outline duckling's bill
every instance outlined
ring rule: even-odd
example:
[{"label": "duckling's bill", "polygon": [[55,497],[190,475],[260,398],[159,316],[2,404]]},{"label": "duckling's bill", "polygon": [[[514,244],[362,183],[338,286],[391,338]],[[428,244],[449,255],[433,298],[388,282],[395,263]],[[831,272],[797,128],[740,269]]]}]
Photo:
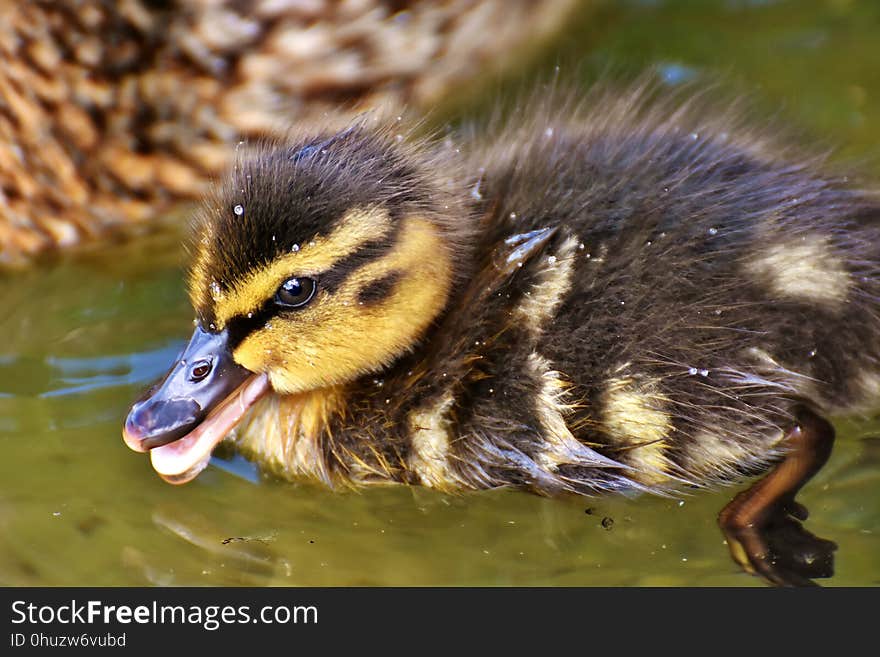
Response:
[{"label": "duckling's bill", "polygon": [[184,483],[194,478],[206,467],[213,449],[235,426],[251,406],[271,389],[267,375],[253,373],[235,363],[229,350],[226,332],[211,333],[198,326],[189,343],[163,380],[132,407],[123,430],[123,437],[129,448],[139,452],[150,451],[154,468],[162,478],[171,483]]},{"label": "duckling's bill", "polygon": [[166,481],[173,484],[187,483],[196,477],[208,464],[212,451],[237,424],[248,410],[269,391],[270,387],[267,374],[256,374],[249,377],[243,384],[227,397],[190,433],[175,441],[151,450],[151,462],[157,473]]}]

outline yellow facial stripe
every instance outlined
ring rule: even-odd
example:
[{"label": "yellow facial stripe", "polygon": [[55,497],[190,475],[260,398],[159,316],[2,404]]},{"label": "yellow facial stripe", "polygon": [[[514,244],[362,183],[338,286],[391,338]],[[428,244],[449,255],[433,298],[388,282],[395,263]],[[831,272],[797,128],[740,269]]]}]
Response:
[{"label": "yellow facial stripe", "polygon": [[[322,297],[296,314],[295,320],[278,318],[247,336],[235,350],[234,357],[239,364],[255,372],[267,372],[275,390],[289,394],[344,382],[371,371],[376,371],[410,348],[445,305],[451,282],[451,266],[448,248],[430,221],[420,217],[403,218],[397,243],[388,254],[354,271],[332,296]],[[380,279],[390,271],[399,272],[399,279],[387,297],[374,304],[360,304],[358,296],[362,287]]]},{"label": "yellow facial stripe", "polygon": [[435,229],[427,220],[417,217],[409,217],[403,224],[398,244],[387,256],[367,264],[353,272],[347,279],[340,290],[340,295],[350,302],[360,305],[357,299],[359,292],[367,286],[393,272],[404,272],[400,286],[405,289],[406,294],[398,293],[390,297],[387,303],[420,307],[437,293],[438,280],[426,281],[420,277],[440,275],[440,281],[445,280],[449,275],[444,257],[432,257],[432,253],[440,256],[443,250]]},{"label": "yellow facial stripe", "polygon": [[255,272],[246,279],[235,284],[230,293],[214,295],[216,323],[220,329],[233,317],[255,312],[273,295],[281,283],[293,276],[311,276],[330,269],[336,262],[356,251],[366,243],[386,236],[391,229],[391,219],[387,210],[375,208],[365,209],[354,209],[346,214],[331,235],[317,238],[299,246],[299,250],[278,258],[265,268]]}]

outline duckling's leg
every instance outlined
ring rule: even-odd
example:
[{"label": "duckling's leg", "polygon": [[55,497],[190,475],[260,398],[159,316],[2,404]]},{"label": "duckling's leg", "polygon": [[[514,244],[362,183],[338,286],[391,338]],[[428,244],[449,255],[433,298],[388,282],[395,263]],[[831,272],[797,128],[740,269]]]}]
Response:
[{"label": "duckling's leg", "polygon": [[769,474],[745,491],[738,494],[719,514],[719,525],[727,540],[732,556],[747,572],[758,575],[777,586],[804,586],[815,585],[811,578],[830,577],[833,573],[833,552],[837,547],[835,543],[815,536],[803,528],[801,523],[808,517],[807,509],[794,499],[797,492],[825,463],[830,455],[834,439],[834,430],[830,423],[807,409],[800,409],[797,415],[798,423],[783,439],[788,451],[784,458]]}]

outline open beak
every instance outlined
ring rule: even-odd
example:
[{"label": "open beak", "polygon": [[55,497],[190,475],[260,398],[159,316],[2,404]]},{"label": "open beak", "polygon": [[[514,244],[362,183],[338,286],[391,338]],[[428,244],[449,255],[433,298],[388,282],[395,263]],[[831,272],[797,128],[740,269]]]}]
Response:
[{"label": "open beak", "polygon": [[163,380],[154,386],[132,406],[124,424],[123,437],[129,448],[139,452],[150,451],[153,466],[161,477],[171,483],[184,483],[194,478],[206,467],[215,446],[231,431],[244,415],[270,388],[267,375],[252,373],[234,362],[229,346],[227,332],[210,333],[197,326],[188,345]]}]

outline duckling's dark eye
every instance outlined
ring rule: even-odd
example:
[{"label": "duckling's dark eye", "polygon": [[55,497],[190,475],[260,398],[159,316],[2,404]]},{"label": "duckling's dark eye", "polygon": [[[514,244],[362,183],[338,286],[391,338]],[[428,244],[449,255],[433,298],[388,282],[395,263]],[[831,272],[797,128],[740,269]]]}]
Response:
[{"label": "duckling's dark eye", "polygon": [[275,296],[275,302],[280,306],[292,308],[298,308],[307,304],[314,296],[316,289],[316,285],[314,280],[309,278],[291,278],[284,282],[279,288]]}]

